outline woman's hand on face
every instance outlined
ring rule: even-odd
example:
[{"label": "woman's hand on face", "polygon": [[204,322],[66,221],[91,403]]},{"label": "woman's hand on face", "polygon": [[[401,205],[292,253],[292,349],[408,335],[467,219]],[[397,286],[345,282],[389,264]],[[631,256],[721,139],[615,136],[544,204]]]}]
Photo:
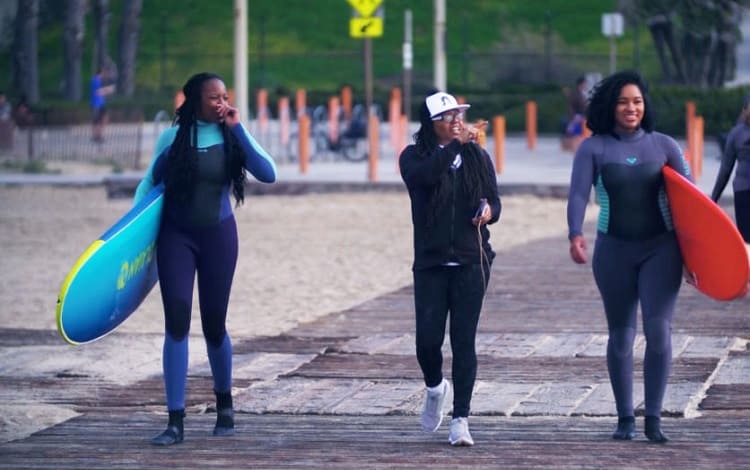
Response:
[{"label": "woman's hand on face", "polygon": [[587,244],[585,238],[581,235],[579,235],[570,240],[570,255],[573,261],[578,264],[585,264],[587,261]]},{"label": "woman's hand on face", "polygon": [[240,123],[240,118],[238,109],[226,104],[220,112],[226,125],[230,127]]}]

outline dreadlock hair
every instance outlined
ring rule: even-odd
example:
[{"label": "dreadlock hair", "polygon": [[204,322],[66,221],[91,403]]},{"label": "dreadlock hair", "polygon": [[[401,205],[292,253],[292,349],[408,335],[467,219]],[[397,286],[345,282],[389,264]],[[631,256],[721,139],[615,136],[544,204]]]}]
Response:
[{"label": "dreadlock hair", "polygon": [[654,128],[654,117],[651,107],[647,84],[636,71],[621,71],[607,77],[598,83],[593,89],[587,110],[587,119],[586,124],[593,134],[609,134],[613,132],[615,125],[615,111],[622,88],[626,85],[632,84],[638,87],[643,97],[644,103],[644,112],[640,127],[647,132],[652,132]]},{"label": "dreadlock hair", "polygon": [[[462,165],[462,171],[457,173],[459,177],[459,183],[469,195],[470,199],[479,205],[480,199],[484,198],[488,187],[496,184],[494,177],[494,171],[487,166],[482,149],[474,142],[461,145]],[[438,138],[434,128],[434,122],[430,116],[426,103],[424,100],[420,107],[420,129],[413,135],[418,152],[419,158],[429,158],[438,146]],[[428,227],[434,222],[440,207],[443,207],[450,195],[450,172],[445,172],[441,177],[440,181],[434,189],[430,201],[430,208],[427,220]]]},{"label": "dreadlock hair", "polygon": [[[176,116],[173,124],[179,126],[174,140],[169,150],[167,170],[165,177],[165,192],[167,196],[183,203],[192,200],[198,171],[197,153],[191,150],[197,147],[197,117],[201,104],[203,85],[209,80],[215,79],[223,81],[220,75],[204,72],[193,75],[185,84],[182,89],[185,99],[183,103],[176,111]],[[224,140],[224,146],[226,154],[226,170],[232,185],[233,194],[237,205],[241,205],[244,200],[244,191],[246,176],[243,165],[244,159],[244,154],[237,140],[223,121],[219,124]]]}]

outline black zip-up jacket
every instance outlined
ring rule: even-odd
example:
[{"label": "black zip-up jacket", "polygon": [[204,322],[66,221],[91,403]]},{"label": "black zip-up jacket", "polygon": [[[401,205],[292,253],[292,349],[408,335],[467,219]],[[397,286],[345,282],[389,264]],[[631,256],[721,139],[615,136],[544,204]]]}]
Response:
[{"label": "black zip-up jacket", "polygon": [[[462,144],[455,139],[445,146],[437,148],[427,156],[420,155],[415,144],[407,146],[402,153],[399,160],[401,175],[407,187],[411,201],[412,219],[414,230],[414,270],[430,268],[452,262],[460,264],[480,264],[482,260],[478,244],[477,228],[472,222],[479,205],[479,201],[471,201],[456,175],[464,169],[463,165],[454,170],[451,166],[457,154],[461,152]],[[445,173],[450,173],[451,188],[444,207],[439,208],[436,212],[435,220],[428,226],[431,198],[436,187]],[[491,207],[492,214],[489,224],[498,221],[501,211],[501,204],[496,183],[482,190],[483,196]],[[486,225],[482,225],[480,231],[485,255],[491,263],[495,255],[489,243],[490,235]],[[487,152],[478,147],[486,166],[494,182],[494,167]],[[462,154],[462,160],[472,156]]]}]

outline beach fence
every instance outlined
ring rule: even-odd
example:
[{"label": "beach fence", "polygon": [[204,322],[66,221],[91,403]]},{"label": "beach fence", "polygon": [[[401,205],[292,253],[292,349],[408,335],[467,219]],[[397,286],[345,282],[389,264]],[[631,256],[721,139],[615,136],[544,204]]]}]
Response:
[{"label": "beach fence", "polygon": [[132,109],[124,111],[110,112],[109,122],[103,127],[103,140],[98,141],[94,139],[92,124],[81,117],[74,111],[38,112],[30,122],[14,126],[11,142],[0,155],[5,160],[21,165],[31,164],[37,162],[74,162],[109,165],[121,169],[138,169],[142,166],[147,144],[152,144],[153,138],[146,142],[147,124],[140,109]]}]

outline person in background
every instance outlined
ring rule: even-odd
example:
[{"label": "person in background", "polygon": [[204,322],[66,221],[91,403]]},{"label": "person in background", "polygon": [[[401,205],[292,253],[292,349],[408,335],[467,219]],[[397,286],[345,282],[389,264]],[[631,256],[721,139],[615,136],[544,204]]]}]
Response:
[{"label": "person in background", "polygon": [[184,435],[183,423],[188,362],[188,345],[194,282],[197,273],[201,321],[212,375],[216,400],[217,418],[213,433],[220,436],[234,434],[234,415],[231,391],[232,377],[232,346],[226,327],[227,308],[238,254],[238,235],[230,197],[232,193],[237,206],[243,202],[247,169],[260,182],[273,183],[276,177],[276,167],[274,161],[242,125],[238,110],[229,104],[227,90],[220,76],[210,73],[200,73],[191,77],[182,88],[186,100],[176,111],[176,125],[164,131],[158,139],[151,165],[137,188],[134,203],[138,204],[156,184],[164,184],[164,208],[156,247],[158,272],[165,317],[165,334],[163,350],[163,369],[169,420],[166,430],[152,439],[154,445],[169,445],[182,442]]},{"label": "person in background", "polygon": [[486,123],[466,125],[463,111],[471,105],[459,105],[452,95],[440,92],[429,95],[420,108],[420,128],[414,136],[415,143],[406,147],[400,156],[400,172],[410,195],[413,230],[414,256],[413,268],[416,321],[416,353],[426,386],[426,395],[421,420],[423,431],[435,432],[442,422],[445,404],[451,388],[442,373],[442,349],[449,312],[449,330],[452,353],[452,378],[455,390],[449,436],[450,445],[471,447],[474,443],[467,424],[477,368],[475,338],[485,290],[489,279],[491,263],[495,255],[490,245],[487,226],[500,218],[501,206],[493,165],[489,156],[476,142]]},{"label": "person in background", "polygon": [[584,124],[587,105],[586,86],[586,80],[584,76],[577,78],[575,88],[568,93],[567,102],[568,106],[567,115],[567,121],[564,132],[563,139],[563,149],[568,150],[575,151],[578,147],[583,139]]},{"label": "person in background", "polygon": [[8,101],[4,91],[0,90],[0,148],[5,149],[13,149],[14,125],[12,111],[12,107]]},{"label": "person in background", "polygon": [[92,141],[99,143],[104,141],[103,135],[106,124],[108,120],[108,113],[106,103],[106,96],[111,95],[115,90],[114,84],[105,85],[105,73],[104,69],[100,67],[92,78],[90,85],[90,103],[92,111]]},{"label": "person in background", "polygon": [[645,435],[651,441],[661,443],[669,441],[661,427],[661,410],[671,365],[671,325],[675,304],[682,281],[683,263],[666,199],[662,168],[666,164],[690,179],[689,167],[676,141],[667,135],[656,132],[646,84],[636,72],[623,71],[613,74],[596,85],[587,112],[587,124],[594,135],[582,142],[574,157],[567,210],[571,259],[579,264],[588,262],[587,245],[582,226],[592,186],[596,188],[601,203],[592,265],[594,277],[603,302],[609,334],[606,357],[618,418],[614,439],[629,440],[635,438],[635,418],[633,400],[633,347],[637,329],[637,310],[640,303],[646,346],[643,368],[645,403]]},{"label": "person in background", "polygon": [[720,166],[711,195],[713,201],[718,202],[730,178],[736,162],[737,166],[733,182],[735,219],[738,229],[746,243],[750,243],[750,92],[744,98],[740,122],[734,126],[728,135],[723,150]]}]

